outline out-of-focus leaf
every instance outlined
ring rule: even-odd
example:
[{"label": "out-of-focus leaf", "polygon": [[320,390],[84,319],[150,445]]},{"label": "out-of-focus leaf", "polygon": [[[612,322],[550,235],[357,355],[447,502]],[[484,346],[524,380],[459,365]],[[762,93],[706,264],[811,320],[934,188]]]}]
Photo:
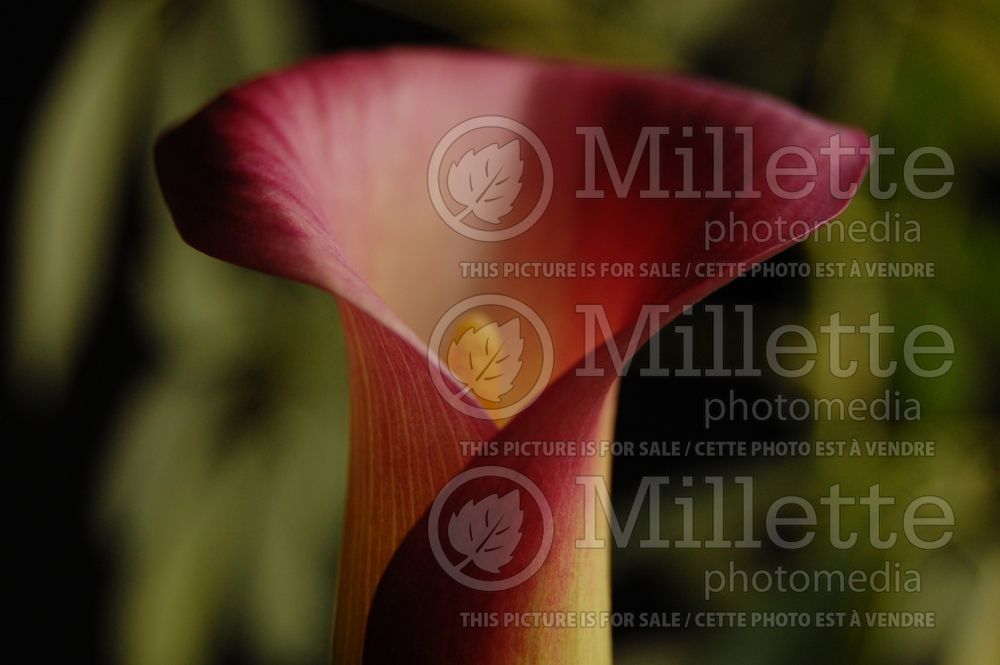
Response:
[{"label": "out-of-focus leaf", "polygon": [[514,0],[507,2],[470,3],[458,9],[451,3],[438,0],[363,0],[368,4],[399,13],[415,20],[447,30],[472,43],[539,55],[644,67],[681,66],[694,47],[701,45],[729,21],[737,20],[745,0],[704,0],[700,2],[659,2],[655,0],[626,0],[622,2],[577,2],[570,0]]},{"label": "out-of-focus leaf", "polygon": [[[880,280],[821,279],[817,278],[809,281],[814,306],[811,313],[812,320],[807,327],[812,330],[819,330],[820,326],[828,324],[832,313],[839,313],[842,323],[857,325],[866,323],[871,312],[881,312],[884,318],[890,317],[884,286]],[[839,232],[855,219],[874,219],[878,214],[876,206],[867,196],[858,196],[838,217],[804,244],[808,257],[813,264],[821,263],[850,265],[853,260],[863,264],[883,260],[883,251],[878,245],[853,243]],[[859,358],[859,370],[848,382],[833,375],[828,366],[820,364],[802,380],[811,394],[827,398],[835,397],[848,398],[862,396],[872,398],[886,388],[886,381],[872,374],[864,364],[867,357],[867,340],[861,336],[846,336],[840,341],[840,352],[844,358]],[[819,358],[829,357],[830,338],[821,335],[817,340]]]},{"label": "out-of-focus leaf", "polygon": [[264,299],[269,323],[258,326],[260,352],[254,364],[252,354],[229,356],[223,364],[202,364],[200,356],[174,356],[166,373],[149,382],[127,405],[106,476],[102,507],[103,521],[118,537],[127,574],[121,581],[121,623],[116,633],[125,662],[147,665],[207,662],[220,632],[227,629],[245,635],[265,663],[318,662],[326,652],[346,475],[347,432],[344,351],[330,297],[311,289],[297,286]]},{"label": "out-of-focus leaf", "polygon": [[315,403],[305,408],[286,404],[279,413],[277,437],[266,483],[260,490],[267,496],[266,506],[261,510],[257,546],[251,553],[250,584],[244,585],[246,618],[257,651],[277,662],[322,662],[327,652],[333,605],[335,563],[339,549],[342,518],[343,497],[346,491],[346,415],[341,397],[326,391],[329,400],[337,400],[339,404],[331,413],[316,412]]},{"label": "out-of-focus leaf", "polygon": [[996,621],[1000,616],[1000,553],[995,550],[978,560],[979,580],[970,597],[964,599],[962,619],[949,642],[942,662],[946,665],[975,665],[1000,661],[1000,633],[996,629]]},{"label": "out-of-focus leaf", "polygon": [[[107,472],[104,521],[120,537],[122,561],[131,574],[122,580],[117,639],[128,662],[146,665],[208,662],[221,634],[239,635],[240,645],[263,662],[290,663],[321,662],[327,650],[346,471],[346,371],[334,300],[325,294],[228,265],[190,249],[180,240],[165,209],[148,160],[144,165],[143,191],[148,252],[134,283],[139,312],[158,349],[161,370],[149,377],[122,420]],[[226,87],[302,56],[310,44],[301,3],[264,0],[212,0],[178,6],[159,54],[158,85],[147,93],[153,105],[149,129],[158,131],[190,114]],[[144,136],[144,152],[151,155],[152,135]]]},{"label": "out-of-focus leaf", "polygon": [[256,516],[264,505],[258,489],[262,484],[266,467],[262,449],[258,445],[237,445],[237,450],[197,495],[198,506],[171,528],[160,526],[155,547],[147,548],[130,569],[132,576],[124,590],[124,628],[121,632],[123,662],[151,665],[199,664],[209,661],[209,647],[218,637],[217,629],[229,626],[222,611],[229,604],[233,589],[246,582],[246,545],[258,530]]},{"label": "out-of-focus leaf", "polygon": [[241,63],[241,76],[253,75],[288,63],[304,54],[307,48],[313,41],[302,3],[297,0],[278,2],[271,0],[219,0],[229,18],[233,38]]},{"label": "out-of-focus leaf", "polygon": [[1000,23],[984,23],[971,16],[948,15],[929,24],[919,23],[918,27],[927,33],[930,43],[948,66],[947,71],[953,76],[960,79],[962,91],[969,95],[969,100],[962,105],[968,109],[973,109],[990,131],[985,136],[996,136],[1000,131],[1000,62],[996,57],[996,44],[1000,38]]},{"label": "out-of-focus leaf", "polygon": [[153,0],[131,2],[123,0],[101,3],[70,48],[32,128],[22,169],[16,209],[15,272],[12,369],[17,380],[57,388],[65,376],[86,328],[89,314],[100,305],[100,294],[106,278],[113,224],[122,201],[122,186],[127,167],[136,157],[137,140],[148,101],[147,91],[159,38],[161,1]]},{"label": "out-of-focus leaf", "polygon": [[[193,251],[180,240],[164,204],[152,167],[152,159],[144,164],[143,195],[150,229],[149,257],[137,279],[138,303],[154,337],[173,356],[228,371],[235,362],[253,362],[246,355],[262,331],[255,323],[267,314],[268,301],[261,292],[271,294],[280,289],[276,281],[236,268]],[[311,42],[303,27],[307,22],[299,2],[272,3],[267,0],[215,0],[197,5],[197,11],[186,13],[174,24],[160,53],[161,65],[151,125],[157,132],[193,113],[217,93],[265,69],[278,67],[303,55]],[[151,154],[153,137],[146,138],[146,154]]]},{"label": "out-of-focus leaf", "polygon": [[114,526],[126,552],[131,554],[155,548],[159,533],[176,530],[177,525],[188,520],[190,512],[197,507],[199,494],[210,478],[214,459],[222,443],[227,414],[233,410],[237,396],[224,385],[214,385],[203,376],[189,371],[176,371],[173,376],[138,389],[125,405],[124,414],[118,424],[114,452],[108,463],[99,508],[102,521]]},{"label": "out-of-focus leaf", "polygon": [[886,8],[881,5],[854,0],[836,3],[824,33],[815,76],[812,82],[813,91],[836,117],[849,117],[869,127],[877,127],[893,97],[899,62],[907,46],[916,5],[905,2],[889,21],[882,13]]}]

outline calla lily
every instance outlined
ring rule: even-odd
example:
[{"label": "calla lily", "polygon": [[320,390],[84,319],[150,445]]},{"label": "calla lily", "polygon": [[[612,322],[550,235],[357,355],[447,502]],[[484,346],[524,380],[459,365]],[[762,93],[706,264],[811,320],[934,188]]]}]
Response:
[{"label": "calla lily", "polygon": [[[611,630],[605,626],[564,629],[462,625],[461,613],[501,611],[606,611],[610,605],[608,551],[574,547],[583,527],[576,475],[608,475],[608,457],[589,455],[475,457],[464,453],[461,441],[597,440],[611,436],[616,398],[615,346],[631,354],[653,331],[632,332],[646,304],[669,305],[661,325],[736,275],[732,273],[682,270],[693,265],[760,263],[793,242],[786,234],[728,239],[704,249],[704,222],[730,216],[775,227],[783,220],[801,220],[809,230],[836,215],[850,198],[831,191],[830,180],[856,187],[867,161],[860,152],[835,162],[820,150],[833,136],[850,149],[868,145],[862,133],[822,122],[769,98],[704,82],[489,55],[428,50],[397,50],[322,58],[229,91],[159,140],[155,156],[162,189],[182,236],[193,246],[220,259],[317,286],[335,295],[343,314],[351,371],[351,444],[347,511],[334,632],[333,662],[609,663]],[[552,159],[548,206],[529,230],[496,243],[466,236],[445,224],[429,195],[428,163],[442,137],[471,118],[507,117],[530,129]],[[488,466],[506,467],[533,481],[552,510],[549,554],[533,576],[512,588],[493,591],[463,586],[435,560],[428,522],[435,497],[461,471]],[[461,395],[460,371],[445,371],[447,350],[427,348],[443,314],[466,298],[493,293],[523,303],[541,319],[553,342],[547,383],[519,411],[490,416],[491,394],[479,400],[466,396],[460,409],[439,389],[442,383]],[[595,185],[606,191],[603,198],[585,197],[586,127],[603,127],[622,174],[644,127],[674,128],[659,137],[661,156],[686,146],[694,160],[693,184],[677,172],[663,173],[663,189],[710,188],[719,170],[735,190],[749,172],[759,198],[662,197],[642,195],[638,184],[621,197],[599,159]],[[683,269],[666,278],[568,276],[551,279],[463,275],[460,262],[537,262],[557,263],[674,263]],[[816,173],[792,177],[796,185],[817,184],[807,195],[780,198],[765,184],[766,159],[784,146],[795,146],[815,159]],[[597,338],[586,339],[578,304],[603,305],[609,327]],[[542,197],[545,173],[526,167],[517,175],[523,190]],[[543,525],[524,519],[519,538],[538,545]],[[503,331],[472,322],[464,328],[501,344]],[[737,127],[753,127],[753,149],[747,150]],[[494,224],[507,209],[501,204],[481,219]],[[458,163],[461,153],[442,167],[441,182]],[[706,127],[721,127],[721,152]],[[459,506],[476,498],[455,490]],[[525,352],[525,363],[538,362],[538,350]],[[576,372],[582,366],[607,370],[600,372]],[[511,565],[527,564],[519,552]]]}]

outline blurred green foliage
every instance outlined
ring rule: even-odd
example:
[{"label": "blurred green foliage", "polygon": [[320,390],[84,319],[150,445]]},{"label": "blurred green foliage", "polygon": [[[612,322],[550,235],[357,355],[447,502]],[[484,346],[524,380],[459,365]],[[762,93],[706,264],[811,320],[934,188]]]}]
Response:
[{"label": "blurred green foliage", "polygon": [[[159,1],[155,0],[109,0],[96,4],[68,50],[37,115],[22,171],[15,255],[18,259],[13,363],[17,381],[39,395],[60,394],[102,302],[120,224],[140,224],[140,245],[129,259],[129,292],[156,350],[155,367],[121,406],[97,508],[98,528],[114,540],[119,564],[113,636],[121,662],[146,665],[208,662],[230,635],[269,662],[323,662],[327,649],[346,468],[346,380],[341,332],[333,299],[314,290],[242,270],[194,252],[179,239],[159,194],[150,159],[155,135],[234,83],[302,57],[311,48],[308,20],[297,3],[262,0]],[[124,211],[125,191],[139,189],[138,213]]]},{"label": "blurred green foliage", "polygon": [[[157,350],[155,368],[122,406],[97,510],[99,528],[115,543],[121,565],[114,636],[122,662],[149,665],[207,662],[227,634],[263,663],[322,663],[327,645],[346,466],[346,371],[334,304],[326,295],[217,262],[188,249],[177,237],[156,188],[149,157],[155,133],[241,79],[292,61],[313,50],[308,6],[287,0],[107,0],[96,4],[69,48],[38,112],[24,158],[18,207],[13,363],[20,381],[38,392],[59,393],[102,297],[126,188],[139,187],[142,243],[130,265],[132,299]],[[995,190],[1000,150],[1000,4],[990,0],[930,3],[907,0],[841,0],[829,5],[788,0],[517,0],[459,4],[442,0],[377,0],[371,4],[448,31],[469,44],[549,56],[715,75],[804,103],[811,111],[879,133],[902,154],[924,145],[940,145],[954,157],[957,172],[953,193],[936,202],[899,195],[887,203],[862,194],[842,217],[874,220],[888,211],[922,223],[923,243],[867,246],[807,242],[810,260],[933,260],[939,271],[933,280],[812,280],[809,311],[773,313],[776,320],[823,321],[834,311],[856,324],[878,309],[903,331],[932,320],[953,333],[959,357],[949,378],[932,382],[897,377],[844,382],[815,372],[805,389],[816,395],[868,396],[899,388],[922,398],[925,416],[918,426],[875,424],[843,430],[823,422],[808,438],[936,438],[938,459],[882,462],[830,461],[755,469],[758,485],[772,492],[804,493],[842,481],[856,492],[879,480],[906,495],[933,493],[947,497],[963,521],[953,547],[906,563],[926,570],[928,592],[917,601],[939,611],[941,631],[916,633],[874,632],[848,640],[858,662],[981,664],[998,660],[1000,549],[996,540],[998,474],[996,397],[1000,324],[1000,201]],[[663,633],[619,651],[619,664],[796,662],[809,635],[744,631],[693,645]],[[651,569],[698,598],[701,571],[710,557],[672,557],[632,550],[620,554],[621,565]],[[812,567],[867,567],[877,563],[874,551],[832,552],[811,550]],[[725,603],[788,606],[787,598],[733,597]],[[885,596],[868,602],[902,609],[910,599]],[[845,599],[812,596],[809,601],[832,610]]]}]

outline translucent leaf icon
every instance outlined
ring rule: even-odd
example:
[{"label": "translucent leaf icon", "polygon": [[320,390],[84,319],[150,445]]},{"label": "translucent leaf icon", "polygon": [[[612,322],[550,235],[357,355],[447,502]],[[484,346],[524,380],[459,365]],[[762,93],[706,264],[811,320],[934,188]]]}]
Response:
[{"label": "translucent leaf icon", "polygon": [[457,513],[451,516],[448,526],[448,539],[453,548],[467,557],[458,565],[459,571],[471,561],[483,571],[498,573],[500,568],[512,560],[514,551],[522,538],[523,511],[520,507],[519,491],[515,489],[502,497],[495,494],[486,497],[478,502],[470,500]]},{"label": "translucent leaf icon", "polygon": [[515,317],[501,326],[496,321],[479,328],[468,328],[457,341],[452,341],[447,354],[448,368],[457,380],[465,386],[465,392],[471,391],[480,399],[496,403],[501,401],[502,396],[513,389],[513,383],[522,366],[521,356],[525,342],[521,335],[519,318]]},{"label": "translucent leaf icon", "polygon": [[491,144],[477,151],[471,149],[449,168],[447,182],[449,192],[454,199],[466,207],[456,215],[461,220],[469,211],[484,222],[500,225],[501,217],[513,210],[513,204],[521,189],[524,163],[520,155],[519,140],[515,139],[503,145]]}]

